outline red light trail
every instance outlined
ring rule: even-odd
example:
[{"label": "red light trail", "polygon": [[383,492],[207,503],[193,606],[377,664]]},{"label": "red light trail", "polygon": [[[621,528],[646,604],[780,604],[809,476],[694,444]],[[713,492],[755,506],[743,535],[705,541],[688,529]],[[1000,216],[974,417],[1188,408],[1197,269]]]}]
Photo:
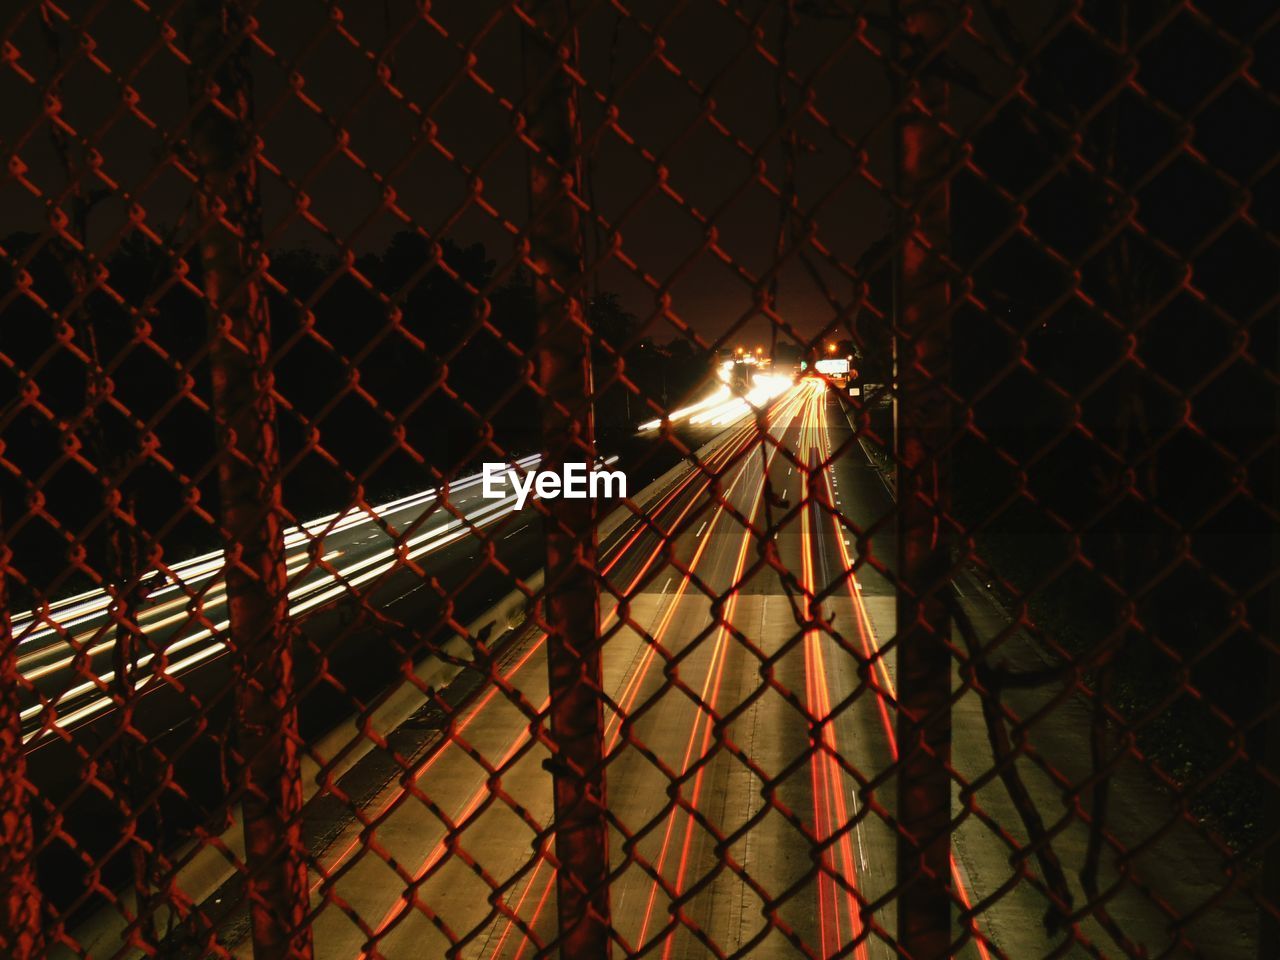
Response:
[{"label": "red light trail", "polygon": [[[675,530],[702,494],[706,492],[718,470],[753,444],[751,438],[758,428],[753,421],[737,429],[707,460],[710,470],[694,470],[653,508],[654,517],[671,505],[696,477],[703,478],[700,486],[672,523],[670,529]],[[465,746],[456,735],[471,723],[494,698],[498,691],[490,690],[459,726],[420,767],[413,777],[415,783],[450,746]],[[638,538],[653,525],[639,520],[629,537],[613,550],[613,556],[602,572],[607,573],[625,557]],[[416,888],[442,859],[446,845],[445,840],[440,840],[413,874],[411,889]],[[664,549],[670,533],[661,533],[659,540],[623,593],[628,595],[637,587]],[[482,779],[450,827],[453,831],[481,806],[487,791]],[[393,905],[375,930],[375,937],[390,927],[413,904],[409,898],[403,898]],[[546,638],[541,632],[530,649],[502,678],[507,686],[520,670],[528,664]],[[500,769],[531,739],[530,727],[525,727],[510,744],[495,769]],[[325,876],[312,887],[312,894],[361,843],[358,837],[325,872]],[[638,680],[632,685],[629,701],[625,690],[623,712],[611,718],[610,723],[615,732],[612,743],[616,743],[620,716],[625,714],[640,686]],[[371,822],[376,823],[401,800],[403,790],[387,800],[379,814]],[[543,861],[540,861],[518,902],[523,903]],[[537,914],[547,900],[549,890],[544,890],[530,926],[536,922]],[[694,569],[692,564],[679,590],[684,590]],[[511,919],[499,942],[499,949],[508,936]],[[605,623],[617,613],[616,604],[605,617]],[[538,709],[539,714],[545,714],[548,704],[545,700]],[[724,508],[722,502],[715,513],[717,519]],[[652,645],[644,669],[652,658]]]}]

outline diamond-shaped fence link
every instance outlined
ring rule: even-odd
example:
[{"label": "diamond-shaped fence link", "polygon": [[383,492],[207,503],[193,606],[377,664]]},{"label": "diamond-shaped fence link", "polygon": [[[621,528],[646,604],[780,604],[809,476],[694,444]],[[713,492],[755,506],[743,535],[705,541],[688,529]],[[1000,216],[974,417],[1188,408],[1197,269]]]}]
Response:
[{"label": "diamond-shaped fence link", "polygon": [[422,3],[409,0],[14,0],[1,17],[0,590],[0,952],[25,957],[441,957],[1272,958],[1280,956],[1280,497],[1280,13],[1265,1],[723,0]]}]

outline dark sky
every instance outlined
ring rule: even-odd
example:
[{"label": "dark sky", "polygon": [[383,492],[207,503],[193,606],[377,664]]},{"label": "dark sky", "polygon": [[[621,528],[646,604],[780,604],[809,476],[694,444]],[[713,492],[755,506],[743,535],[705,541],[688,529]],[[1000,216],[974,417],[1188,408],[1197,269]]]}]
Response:
[{"label": "dark sky", "polygon": [[[406,222],[382,205],[383,183],[390,183],[402,215],[432,236],[484,244],[499,262],[513,256],[512,234],[526,218],[524,151],[514,136],[513,105],[520,100],[520,27],[507,4],[458,0],[433,5],[427,18],[408,0],[266,0],[257,7],[262,48],[255,62],[259,117],[269,168],[263,177],[267,230],[275,247],[308,246],[322,253],[379,251]],[[598,100],[614,90],[619,120],[597,140],[591,186],[599,214],[621,229],[624,258],[603,266],[598,281],[642,317],[659,316],[652,333],[664,340],[676,331],[657,311],[655,289],[671,293],[671,312],[710,342],[747,316],[747,328],[728,342],[767,342],[768,323],[752,314],[760,275],[771,265],[780,202],[757,174],[757,162],[775,189],[785,180],[776,87],[783,4],[645,0],[628,5],[625,17],[610,3],[588,2],[580,33],[586,131],[591,138],[603,119]],[[889,80],[881,58],[887,39],[875,25],[856,30],[850,18],[801,15],[793,23],[787,51],[796,78],[783,86],[793,111],[800,100],[798,81],[812,85],[812,108],[800,114],[799,205],[815,213],[817,240],[810,257],[842,304],[852,300],[852,282],[828,260],[849,265],[889,228],[890,207],[882,192],[889,175]],[[125,221],[126,195],[143,206],[152,226],[170,226],[182,216],[191,194],[188,182],[171,164],[162,131],[178,128],[186,111],[182,15],[153,14],[131,2],[64,4],[94,40],[92,54],[76,54],[64,87],[64,119],[100,151],[103,171],[120,189],[93,213],[91,244],[106,255]],[[42,91],[11,68],[0,72],[0,97],[6,105],[0,138],[24,160],[30,181],[47,197],[65,183],[40,117]],[[810,275],[794,258],[781,272],[779,311],[805,338],[816,336],[836,316]],[[0,185],[0,231],[42,228],[44,201],[11,179]],[[50,52],[33,14],[8,29],[19,63],[41,80],[49,75]],[[1000,80],[1000,70],[981,48],[962,38],[952,45],[957,59],[984,76]],[[982,105],[956,90],[956,120],[977,119]],[[302,191],[322,229],[299,218],[294,200]],[[385,50],[393,81],[381,84],[374,64]],[[138,93],[136,113],[127,108],[121,93],[126,84]],[[73,57],[73,31],[62,28],[63,55]],[[874,20],[886,3],[861,7]],[[162,23],[174,30],[174,47],[165,40]],[[348,152],[339,147],[338,130],[349,136]],[[483,185],[474,196],[467,186],[474,177]],[[161,0],[160,10],[188,6]]]}]

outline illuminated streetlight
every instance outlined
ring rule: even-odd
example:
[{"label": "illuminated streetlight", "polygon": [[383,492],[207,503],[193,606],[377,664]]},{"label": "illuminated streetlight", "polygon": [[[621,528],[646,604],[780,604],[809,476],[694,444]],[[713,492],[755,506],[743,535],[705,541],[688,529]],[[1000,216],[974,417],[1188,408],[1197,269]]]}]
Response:
[{"label": "illuminated streetlight", "polygon": [[834,354],[837,350],[837,345],[834,343],[827,343],[827,349],[828,353]]}]

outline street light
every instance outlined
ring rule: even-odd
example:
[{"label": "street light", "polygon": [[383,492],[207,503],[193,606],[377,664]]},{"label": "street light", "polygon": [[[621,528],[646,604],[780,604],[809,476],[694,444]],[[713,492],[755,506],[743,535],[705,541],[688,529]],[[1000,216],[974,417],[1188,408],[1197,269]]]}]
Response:
[{"label": "street light", "polygon": [[837,345],[832,342],[827,344],[827,352],[833,354],[837,351]]}]

